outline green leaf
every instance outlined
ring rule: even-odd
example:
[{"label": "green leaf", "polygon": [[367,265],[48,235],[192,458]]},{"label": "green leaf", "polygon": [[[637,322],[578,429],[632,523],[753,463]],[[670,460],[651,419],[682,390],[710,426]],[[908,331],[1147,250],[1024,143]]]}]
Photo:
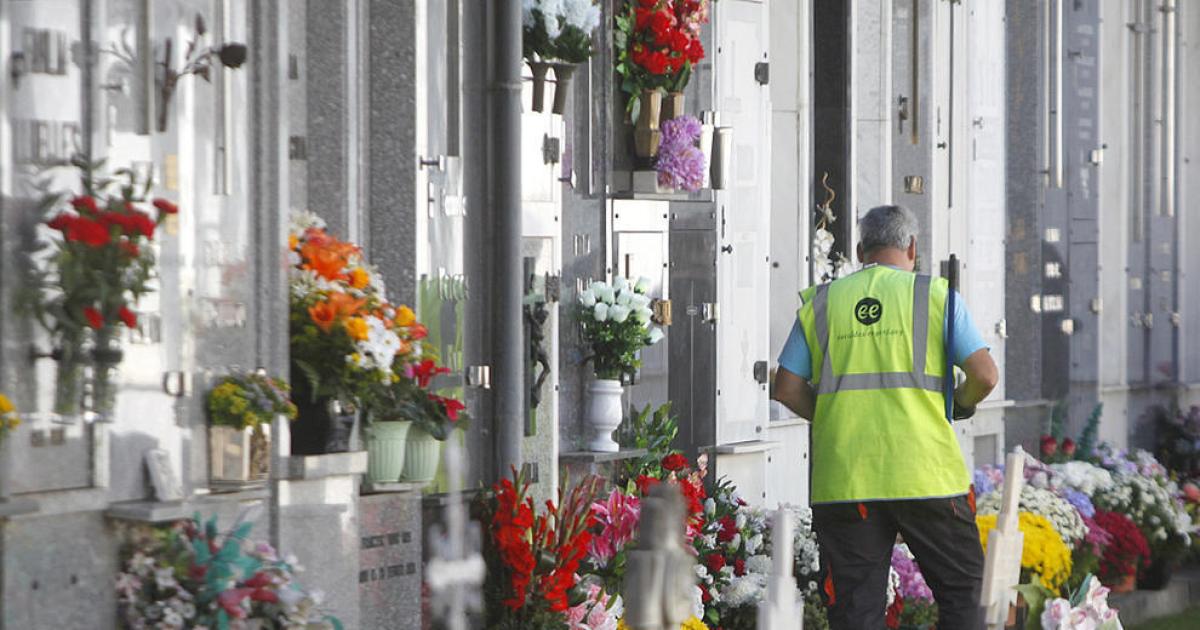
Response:
[{"label": "green leaf", "polygon": [[1028,614],[1026,620],[1026,630],[1041,630],[1040,618],[1047,600],[1054,598],[1055,594],[1039,583],[1033,582],[1019,585],[1014,588],[1024,597],[1028,607]]}]

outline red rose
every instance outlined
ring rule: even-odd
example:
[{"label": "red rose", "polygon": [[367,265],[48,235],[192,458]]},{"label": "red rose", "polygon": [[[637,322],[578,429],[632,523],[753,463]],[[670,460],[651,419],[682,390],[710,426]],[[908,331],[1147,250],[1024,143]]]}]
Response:
[{"label": "red rose", "polygon": [[1057,450],[1057,442],[1053,436],[1049,435],[1043,435],[1040,440],[1040,450],[1042,455],[1048,457],[1053,456]]},{"label": "red rose", "polygon": [[1069,457],[1073,456],[1076,450],[1076,445],[1074,441],[1069,438],[1065,438],[1061,444],[1061,450],[1063,454]]},{"label": "red rose", "polygon": [[639,475],[636,480],[636,484],[638,487],[641,495],[646,495],[651,488],[661,483],[659,479],[643,475]]},{"label": "red rose", "polygon": [[727,515],[718,520],[721,528],[717,535],[717,541],[724,543],[731,541],[738,532],[735,519],[732,515]]},{"label": "red rose", "polygon": [[640,7],[635,10],[635,31],[643,31],[647,29],[650,23],[650,19],[653,14],[650,9]]},{"label": "red rose", "polygon": [[128,328],[136,328],[137,324],[137,315],[126,307],[122,306],[117,313],[119,317]]},{"label": "red rose", "polygon": [[87,320],[89,325],[94,329],[100,329],[104,324],[104,319],[102,314],[96,309],[90,306],[88,307],[84,307],[83,314]]},{"label": "red rose", "polygon": [[737,558],[734,563],[734,575],[740,577],[745,575],[746,571],[745,560],[741,558]]},{"label": "red rose", "polygon": [[665,456],[661,461],[661,464],[664,469],[671,471],[678,471],[688,466],[688,461],[686,457],[681,454],[676,453]]},{"label": "red rose", "polygon": [[175,215],[179,212],[177,205],[168,200],[160,198],[156,198],[153,202],[154,207],[158,209],[163,214]]},{"label": "red rose", "polygon": [[696,38],[691,40],[685,53],[688,60],[694,64],[697,63],[704,58],[705,54],[704,48],[699,38]]},{"label": "red rose", "polygon": [[677,29],[672,32],[670,40],[670,46],[675,52],[684,53],[688,48],[690,43],[690,39],[684,31],[680,29]]},{"label": "red rose", "polygon": [[77,219],[74,215],[63,213],[46,222],[46,225],[52,229],[60,231],[66,231],[72,226]]},{"label": "red rose", "polygon": [[666,44],[669,40],[672,28],[674,26],[675,20],[669,11],[663,9],[652,14],[649,25],[657,44],[662,45]]},{"label": "red rose", "polygon": [[93,215],[98,213],[98,207],[94,198],[88,195],[74,197],[71,201],[71,203],[79,212],[86,212]]},{"label": "red rose", "polygon": [[662,51],[655,51],[648,54],[643,61],[641,65],[651,74],[656,75],[663,75],[667,66],[667,57]]},{"label": "red rose", "polygon": [[99,247],[108,244],[110,240],[110,233],[104,225],[91,219],[80,217],[69,225],[64,237],[69,241],[78,241],[92,247]]},{"label": "red rose", "polygon": [[716,553],[712,553],[706,557],[705,564],[711,574],[716,574],[723,568],[726,566],[726,561],[723,555]]}]

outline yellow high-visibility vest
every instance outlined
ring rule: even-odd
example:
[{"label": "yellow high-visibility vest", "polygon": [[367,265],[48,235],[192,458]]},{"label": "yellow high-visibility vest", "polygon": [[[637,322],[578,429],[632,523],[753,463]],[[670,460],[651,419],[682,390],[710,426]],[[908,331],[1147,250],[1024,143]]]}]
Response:
[{"label": "yellow high-visibility vest", "polygon": [[946,419],[943,392],[946,358],[943,332],[948,284],[943,278],[935,279],[878,265],[802,292],[803,304],[798,313],[812,359],[812,385],[817,396],[812,428],[811,500],[812,504],[957,496],[967,493],[971,479],[953,429]]}]

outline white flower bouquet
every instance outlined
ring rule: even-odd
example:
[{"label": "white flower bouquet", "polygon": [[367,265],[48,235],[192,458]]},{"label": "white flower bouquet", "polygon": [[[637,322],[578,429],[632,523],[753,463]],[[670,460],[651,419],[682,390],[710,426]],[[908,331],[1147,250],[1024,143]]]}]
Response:
[{"label": "white flower bouquet", "polygon": [[570,63],[582,63],[592,56],[592,36],[601,19],[601,7],[593,0],[523,0],[523,40],[524,54],[527,59],[557,59]]},{"label": "white flower bouquet", "polygon": [[591,360],[596,378],[618,380],[625,375],[632,375],[641,365],[638,351],[659,341],[665,336],[661,329],[652,325],[651,299],[646,295],[651,281],[644,277],[634,282],[619,276],[613,283],[595,282],[579,295],[578,320],[582,328],[582,335],[590,350],[587,360]]},{"label": "white flower bouquet", "polygon": [[[1077,509],[1068,501],[1051,491],[1031,486],[1026,484],[1022,489],[1020,500],[1020,510],[1030,512],[1044,517],[1049,521],[1068,548],[1075,548],[1087,535],[1088,529]],[[979,501],[977,507],[979,514],[999,514],[1002,498],[1002,492],[998,490],[983,496]]]}]

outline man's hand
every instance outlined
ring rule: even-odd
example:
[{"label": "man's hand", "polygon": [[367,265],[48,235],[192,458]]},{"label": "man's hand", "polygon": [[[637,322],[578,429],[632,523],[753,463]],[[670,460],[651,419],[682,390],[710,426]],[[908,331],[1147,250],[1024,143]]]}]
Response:
[{"label": "man's hand", "polygon": [[999,376],[997,367],[988,350],[981,349],[968,356],[961,367],[966,375],[966,381],[954,391],[954,411],[953,415],[955,419],[964,419],[972,416],[976,405],[987,397],[998,383]]},{"label": "man's hand", "polygon": [[774,383],[773,399],[782,403],[799,416],[810,421],[814,415],[815,397],[813,390],[807,380],[781,367],[777,371]]}]

